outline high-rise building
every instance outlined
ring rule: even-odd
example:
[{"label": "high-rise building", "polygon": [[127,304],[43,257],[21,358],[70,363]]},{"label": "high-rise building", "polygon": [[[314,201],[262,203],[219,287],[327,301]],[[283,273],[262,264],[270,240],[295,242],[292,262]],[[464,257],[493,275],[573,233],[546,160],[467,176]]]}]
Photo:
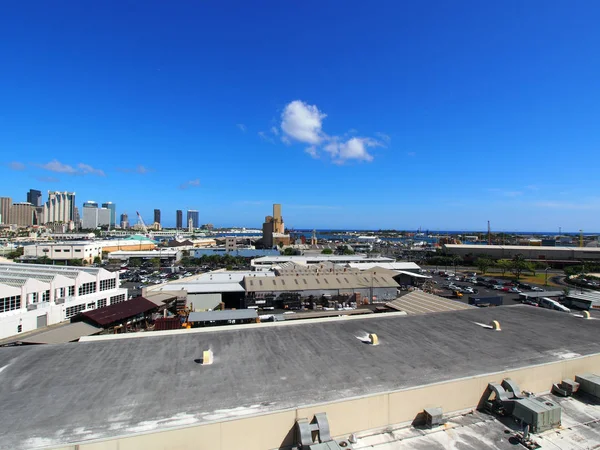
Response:
[{"label": "high-rise building", "polygon": [[3,224],[10,224],[10,212],[12,204],[12,199],[9,197],[0,197],[0,223]]},{"label": "high-rise building", "polygon": [[273,207],[273,225],[274,233],[278,233],[282,234],[285,232],[284,227],[283,219],[281,215],[281,204],[274,204]]},{"label": "high-rise building", "polygon": [[96,229],[98,226],[98,204],[94,201],[87,201],[83,204],[81,225],[83,229]]},{"label": "high-rise building", "polygon": [[160,209],[154,209],[154,223],[156,224],[160,224],[161,222],[161,213]]},{"label": "high-rise building", "polygon": [[116,204],[112,202],[106,202],[102,204],[102,208],[106,208],[110,210],[110,219],[109,223],[112,228],[116,225]]},{"label": "high-rise building", "polygon": [[124,213],[120,215],[120,226],[122,229],[126,229],[129,228],[128,214]]},{"label": "high-rise building", "polygon": [[11,206],[10,215],[10,222],[15,225],[23,227],[28,227],[33,225],[35,206],[28,202],[21,202],[19,203],[15,203]]},{"label": "high-rise building", "polygon": [[69,223],[75,219],[75,192],[68,192],[48,191],[48,199],[44,206],[44,224],[55,223]]},{"label": "high-rise building", "polygon": [[263,244],[265,248],[270,248],[279,243],[285,244],[289,244],[289,235],[285,235],[285,229],[283,219],[281,215],[281,204],[273,204],[273,216],[266,216],[265,221],[263,224]]},{"label": "high-rise building", "polygon": [[114,228],[112,224],[112,209],[103,207],[98,209],[98,226],[108,226]]},{"label": "high-rise building", "polygon": [[182,211],[183,210],[176,210],[176,227],[177,229],[181,229],[183,228]]},{"label": "high-rise building", "polygon": [[42,195],[41,191],[38,190],[30,189],[28,193],[27,194],[27,202],[32,204],[35,207],[41,207],[42,205]]},{"label": "high-rise building", "polygon": [[188,210],[187,213],[187,217],[188,225],[190,225],[190,219],[191,221],[191,225],[194,229],[199,228],[199,212],[196,210]]}]

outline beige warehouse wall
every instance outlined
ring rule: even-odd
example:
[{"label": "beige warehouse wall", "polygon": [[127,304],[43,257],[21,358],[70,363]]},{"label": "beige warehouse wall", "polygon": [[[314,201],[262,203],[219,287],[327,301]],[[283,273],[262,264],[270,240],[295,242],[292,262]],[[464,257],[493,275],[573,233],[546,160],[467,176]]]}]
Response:
[{"label": "beige warehouse wall", "polygon": [[524,390],[540,393],[551,390],[552,384],[585,372],[600,372],[600,354],[520,369],[478,376],[431,385],[307,407],[204,425],[88,443],[57,448],[57,450],[185,450],[226,450],[240,448],[247,450],[257,450],[276,449],[293,443],[293,426],[298,418],[311,418],[316,413],[323,412],[327,413],[332,435],[346,438],[351,433],[371,430],[411,422],[425,407],[440,406],[447,413],[471,409],[477,406],[489,382],[499,382],[504,378],[511,378]]}]

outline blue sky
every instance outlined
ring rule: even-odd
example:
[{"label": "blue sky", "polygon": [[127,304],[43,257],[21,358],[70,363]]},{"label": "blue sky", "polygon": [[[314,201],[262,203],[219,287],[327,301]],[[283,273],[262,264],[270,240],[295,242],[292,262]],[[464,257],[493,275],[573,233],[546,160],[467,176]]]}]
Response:
[{"label": "blue sky", "polygon": [[494,230],[599,231],[600,69],[600,4],[594,1],[507,1],[501,2],[461,1],[402,2],[392,1],[219,2],[109,1],[5,2],[0,20],[0,175],[2,179],[0,194],[24,202],[27,189],[76,191],[79,207],[86,200],[117,202],[118,213],[140,211],[149,223],[154,208],[161,208],[164,225],[174,225],[175,209],[199,209],[201,223],[211,222],[217,226],[259,226],[275,202],[282,203],[285,224],[297,228],[485,229],[489,219]]}]

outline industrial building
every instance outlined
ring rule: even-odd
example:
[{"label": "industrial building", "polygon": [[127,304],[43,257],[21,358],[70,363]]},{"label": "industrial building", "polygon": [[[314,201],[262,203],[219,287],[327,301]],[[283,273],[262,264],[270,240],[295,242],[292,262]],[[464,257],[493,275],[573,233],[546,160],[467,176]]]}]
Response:
[{"label": "industrial building", "polygon": [[127,262],[131,258],[139,258],[145,260],[160,259],[162,263],[171,263],[180,261],[183,256],[183,252],[176,248],[159,248],[161,249],[143,250],[118,250],[110,252],[108,256],[109,261],[114,261]]},{"label": "industrial building", "polygon": [[[110,253],[119,251],[124,252],[138,252],[152,250],[156,248],[156,242],[143,236],[132,236],[126,239],[70,241],[66,242],[48,242],[28,245],[24,246],[23,260],[45,257],[55,261],[62,261],[75,259],[85,261],[91,264],[96,257],[102,257],[103,252]],[[133,255],[121,253],[119,259],[126,259],[132,256],[136,256],[143,257],[142,253]]]},{"label": "industrial building", "polygon": [[537,260],[560,261],[572,261],[576,262],[584,260],[600,260],[600,247],[563,247],[559,246],[553,247],[531,246],[503,245],[490,245],[444,244],[443,249],[447,254],[459,256],[463,258],[485,256],[495,259],[510,259],[517,255],[521,255],[526,259]]},{"label": "industrial building", "polygon": [[[7,348],[0,352],[3,384],[0,400],[7,413],[0,424],[0,449],[120,450],[207,450],[243,448],[249,450],[304,448],[352,449],[441,448],[506,449],[518,447],[525,424],[544,448],[585,448],[600,445],[598,401],[588,400],[600,396],[600,380],[592,374],[600,372],[600,321],[528,306],[477,308],[425,315],[372,314],[365,316],[117,335],[83,337],[79,343]],[[497,408],[505,408],[506,420],[495,420]],[[425,425],[419,428],[409,426],[425,417]],[[311,442],[317,435],[321,445]]]},{"label": "industrial building", "polygon": [[396,298],[399,285],[390,275],[374,273],[365,274],[348,272],[333,274],[325,273],[321,274],[293,275],[264,278],[249,276],[245,277],[243,283],[247,295],[246,299],[248,306],[260,306],[295,309],[300,307],[299,300],[312,297],[316,299],[323,297],[335,298],[342,302],[362,304],[366,299],[368,303],[389,301]]},{"label": "industrial building", "polygon": [[0,263],[0,339],[41,328],[67,320],[79,312],[104,306],[126,300],[127,289],[120,288],[118,274],[99,268],[86,268],[66,266],[55,266],[28,264]]},{"label": "industrial building", "polygon": [[257,258],[265,256],[276,256],[281,253],[275,249],[266,249],[244,248],[237,248],[230,250],[224,247],[218,247],[212,248],[208,248],[194,249],[190,251],[190,256],[194,258],[199,258],[203,256],[221,255],[219,256],[228,255],[249,258]]},{"label": "industrial building", "polygon": [[271,270],[273,267],[283,263],[290,262],[302,265],[306,265],[328,263],[340,264],[363,263],[373,263],[378,265],[384,263],[390,263],[395,262],[395,258],[377,256],[357,255],[332,255],[317,254],[313,255],[291,256],[267,256],[254,259],[251,264],[255,270]]}]

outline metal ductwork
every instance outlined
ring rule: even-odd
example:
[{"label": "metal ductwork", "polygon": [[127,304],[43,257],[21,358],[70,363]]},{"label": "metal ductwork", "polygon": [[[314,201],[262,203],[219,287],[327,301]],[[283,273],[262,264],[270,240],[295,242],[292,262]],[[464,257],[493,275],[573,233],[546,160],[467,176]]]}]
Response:
[{"label": "metal ductwork", "polygon": [[295,426],[297,450],[353,450],[350,442],[346,440],[337,441],[332,439],[330,433],[329,425],[326,413],[317,413],[310,422],[306,419],[298,419]]}]

